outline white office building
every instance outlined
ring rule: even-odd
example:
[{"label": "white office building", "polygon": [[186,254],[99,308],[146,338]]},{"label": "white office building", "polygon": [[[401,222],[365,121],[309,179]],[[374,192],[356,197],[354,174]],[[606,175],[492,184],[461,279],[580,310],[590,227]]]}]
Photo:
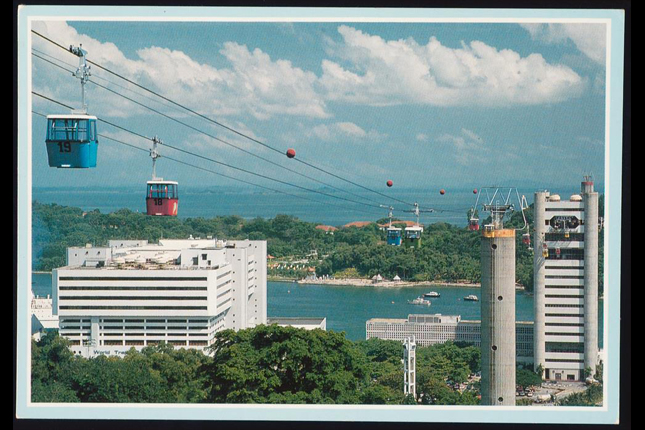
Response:
[{"label": "white office building", "polygon": [[581,186],[581,194],[572,194],[568,200],[547,191],[536,192],[534,214],[535,225],[534,288],[535,326],[534,347],[536,368],[541,365],[544,370],[544,378],[550,380],[585,380],[585,369],[589,369],[593,375],[598,359],[598,234],[599,230],[598,193],[594,191],[593,181],[586,177]]},{"label": "white office building", "polygon": [[[464,320],[458,315],[424,314],[416,315],[409,315],[407,319],[385,318],[374,318],[366,321],[366,339],[375,338],[404,342],[406,338],[413,337],[419,346],[427,346],[442,343],[448,341],[469,343],[481,347],[481,320]],[[533,361],[533,323],[529,321],[517,321],[516,326],[516,356],[518,362],[529,363]]]},{"label": "white office building", "polygon": [[178,347],[204,349],[213,343],[217,332],[229,328],[238,330],[266,323],[267,296],[266,279],[266,241],[230,241],[189,239],[185,240],[160,240],[158,244],[149,244],[145,241],[110,241],[108,247],[68,248],[67,266],[53,270],[52,276],[53,289],[53,309],[59,320],[60,335],[69,339],[74,352],[86,356],[98,354],[115,355],[123,354],[132,347],[138,349],[164,341]]}]

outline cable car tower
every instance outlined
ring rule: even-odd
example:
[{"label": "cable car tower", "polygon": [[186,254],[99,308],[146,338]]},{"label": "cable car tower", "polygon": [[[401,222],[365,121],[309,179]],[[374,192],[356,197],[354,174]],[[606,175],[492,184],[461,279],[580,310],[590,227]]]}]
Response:
[{"label": "cable car tower", "polygon": [[162,216],[177,216],[178,212],[178,183],[175,181],[166,181],[156,175],[156,160],[161,157],[158,150],[158,145],[163,143],[156,135],[153,139],[153,144],[150,152],[150,156],[152,160],[152,180],[147,182],[146,209],[147,215]]},{"label": "cable car tower", "polygon": [[[481,189],[485,195],[485,201],[482,205],[481,209],[485,212],[490,212],[492,223],[483,227],[490,229],[503,229],[504,218],[507,214],[515,211],[515,204],[513,201],[513,193],[517,197],[523,220],[523,226],[515,231],[525,231],[522,236],[522,242],[530,250],[532,250],[530,239],[529,226],[524,211],[530,207],[524,195],[520,196],[516,188],[510,187],[485,187]],[[479,218],[477,210],[482,192],[478,193],[475,205],[469,211],[469,229],[474,231],[479,230]]]},{"label": "cable car tower", "polygon": [[380,205],[380,207],[388,209],[388,213],[389,223],[387,230],[386,228],[387,236],[387,244],[389,245],[400,246],[402,242],[401,228],[393,227],[392,224],[393,212],[394,208],[390,206]]},{"label": "cable car tower", "polygon": [[420,213],[423,212],[428,213],[432,213],[436,211],[433,209],[420,209],[419,205],[416,201],[414,204],[414,209],[410,210],[404,210],[403,212],[413,213],[416,217],[416,226],[406,227],[405,230],[405,238],[404,240],[407,246],[413,247],[417,248],[421,246],[421,237],[423,232],[423,228],[419,222]]},{"label": "cable car tower", "polygon": [[91,76],[90,67],[87,63],[86,58],[87,53],[80,44],[79,48],[70,46],[69,51],[79,58],[79,66],[72,76],[76,77],[81,82],[81,108],[65,115],[47,115],[47,127],[46,144],[48,156],[49,167],[68,168],[96,168],[98,143],[98,137],[96,129],[97,118],[87,114],[87,108],[85,86]]},{"label": "cable car tower", "polygon": [[505,216],[515,211],[515,205],[512,201],[513,194],[517,195],[525,224],[519,230],[528,230],[528,225],[524,213],[526,200],[521,198],[515,188],[490,187],[483,188],[477,199],[474,209],[478,207],[480,196],[485,195],[485,201],[481,207],[482,211],[490,213],[491,221],[484,225],[481,238],[481,335],[482,376],[481,381],[482,405],[515,406],[516,356],[515,286],[516,248],[516,229],[503,227]]}]

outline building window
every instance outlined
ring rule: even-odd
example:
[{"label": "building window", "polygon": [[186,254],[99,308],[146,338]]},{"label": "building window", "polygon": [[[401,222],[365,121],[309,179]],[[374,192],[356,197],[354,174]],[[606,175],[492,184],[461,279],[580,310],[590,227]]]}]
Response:
[{"label": "building window", "polygon": [[564,353],[584,353],[584,342],[545,342],[545,352]]}]

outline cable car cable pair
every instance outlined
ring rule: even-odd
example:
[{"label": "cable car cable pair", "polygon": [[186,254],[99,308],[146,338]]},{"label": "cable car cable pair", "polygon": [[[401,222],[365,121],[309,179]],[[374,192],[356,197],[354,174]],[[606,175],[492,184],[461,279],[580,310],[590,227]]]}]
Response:
[{"label": "cable car cable pair", "polygon": [[[160,94],[137,83],[90,60],[87,62],[148,92],[203,119],[226,129],[240,136],[252,141],[278,153],[283,154],[283,152],[267,144],[223,124],[197,112]],[[362,185],[321,168],[299,158],[295,158],[295,153],[293,159],[299,162],[343,181],[386,198],[391,199],[410,206],[414,206],[414,204],[385,194],[371,188]],[[30,30],[36,35],[66,51],[66,48],[60,44],[34,30]]]},{"label": "cable car cable pair", "polygon": [[[339,188],[335,186],[302,173],[274,162],[266,158],[252,152],[239,147],[233,144],[174,118],[166,114],[137,101],[98,83],[92,82],[93,84],[127,100],[166,118],[185,126],[195,131],[243,152],[256,158],[260,159],[273,165],[336,190],[347,193],[359,198],[379,204],[376,201],[344,189]],[[295,150],[289,149],[287,152],[287,157],[291,158],[295,158]],[[46,59],[36,56],[45,61],[64,70],[66,70],[60,66]]]},{"label": "cable car cable pair", "polygon": [[[164,146],[192,156],[246,173],[286,185],[297,188],[301,190],[311,192],[333,198],[358,204],[369,207],[379,208],[379,206],[358,201],[331,194],[318,190],[312,189],[271,177],[226,163],[189,151],[183,149],[166,143]],[[115,124],[109,121],[99,118],[97,118],[101,121],[127,132],[148,140],[152,141],[153,139]],[[43,98],[60,105],[68,107],[62,103],[33,91],[32,94]]]},{"label": "cable car cable pair", "polygon": [[[164,156],[163,158],[186,166],[210,173],[229,179],[250,185],[273,192],[309,201],[315,203],[325,205],[331,205],[346,209],[353,211],[360,212],[372,215],[375,213],[359,208],[355,208],[337,204],[330,202],[325,202],[307,197],[303,195],[289,193],[285,191],[269,187],[256,183],[231,176],[209,169],[199,166],[168,156]],[[98,134],[99,138],[100,137],[143,152],[149,153],[149,150],[130,144],[106,135]],[[44,118],[48,117],[46,115],[35,111],[31,112]]]},{"label": "cable car cable pair", "polygon": [[[264,146],[274,151],[278,152],[280,151],[260,141],[235,130],[197,112],[147,88],[104,67],[96,63],[89,60],[85,60],[83,51],[83,61],[96,66],[152,94],[200,117],[239,135]],[[321,171],[336,178],[385,197],[391,199],[398,201],[407,205],[416,205],[394,197],[389,196],[380,192],[364,186],[323,169],[303,160],[295,159],[308,166]],[[94,82],[94,84],[143,106],[155,111],[154,110],[108,88]],[[32,32],[53,44],[67,51],[63,46],[33,30]],[[287,152],[288,158],[295,158],[295,150],[290,148]],[[179,121],[162,113],[157,112],[166,117],[175,121]],[[69,51],[77,55],[79,54],[70,47]],[[442,195],[446,193],[443,189],[440,192]],[[391,181],[388,181],[388,186],[391,186]],[[346,189],[341,191],[349,192]],[[360,195],[359,198],[366,198]],[[59,67],[62,66],[51,63]],[[249,153],[251,156],[256,154]],[[342,199],[345,200],[352,201],[347,199]],[[293,172],[299,174],[299,172]],[[337,196],[331,196],[337,198]],[[435,209],[427,208],[433,210]]]}]

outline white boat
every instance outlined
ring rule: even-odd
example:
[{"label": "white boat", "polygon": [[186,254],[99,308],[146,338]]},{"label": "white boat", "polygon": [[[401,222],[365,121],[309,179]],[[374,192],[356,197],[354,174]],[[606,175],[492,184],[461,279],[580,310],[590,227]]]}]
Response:
[{"label": "white boat", "polygon": [[465,297],[464,298],[465,301],[477,301],[479,300],[477,296],[473,294],[471,294]]},{"label": "white boat", "polygon": [[430,291],[432,292],[425,293],[424,292],[423,297],[434,298],[439,298],[441,294],[435,291]]},{"label": "white boat", "polygon": [[407,301],[410,304],[417,305],[421,305],[430,306],[431,304],[431,302],[430,301],[425,299],[422,297],[417,297],[416,299]]}]

